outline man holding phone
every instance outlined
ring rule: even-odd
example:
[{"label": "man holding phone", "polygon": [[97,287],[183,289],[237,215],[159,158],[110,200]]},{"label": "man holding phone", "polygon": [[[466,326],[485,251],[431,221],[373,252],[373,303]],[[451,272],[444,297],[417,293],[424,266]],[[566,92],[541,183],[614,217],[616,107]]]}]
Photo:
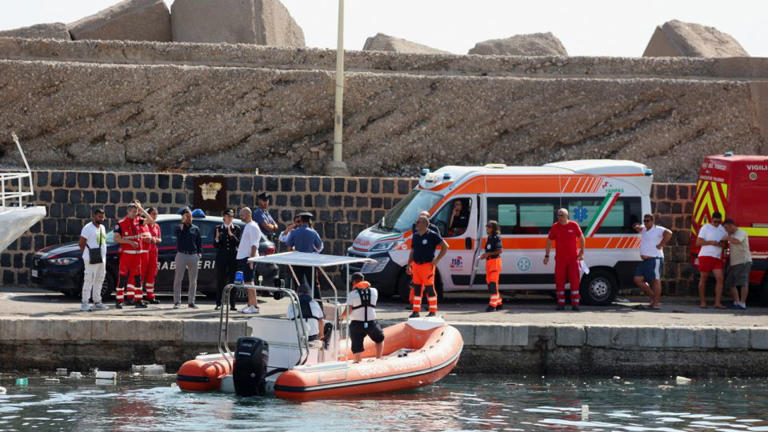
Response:
[{"label": "man holding phone", "polygon": [[79,245],[84,263],[84,278],[82,290],[81,305],[81,311],[86,311],[90,312],[92,309],[89,304],[89,299],[93,298],[94,304],[93,309],[98,310],[106,310],[110,308],[102,303],[101,291],[106,272],[106,230],[103,224],[105,217],[105,213],[103,209],[99,208],[94,208],[92,216],[92,221],[85,225],[81,231],[79,241]]}]

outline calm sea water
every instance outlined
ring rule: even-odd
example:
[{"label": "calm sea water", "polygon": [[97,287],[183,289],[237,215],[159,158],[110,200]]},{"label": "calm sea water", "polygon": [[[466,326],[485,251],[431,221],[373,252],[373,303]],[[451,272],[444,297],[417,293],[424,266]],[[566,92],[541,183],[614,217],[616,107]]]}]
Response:
[{"label": "calm sea water", "polygon": [[411,430],[467,431],[472,430],[545,430],[549,429],[651,431],[768,431],[768,379],[701,379],[688,385],[676,386],[673,380],[645,379],[578,379],[477,375],[451,375],[436,385],[415,391],[353,400],[336,400],[299,403],[263,398],[244,399],[222,394],[193,394],[180,392],[171,379],[122,378],[117,386],[95,385],[92,377],[76,382],[63,379],[60,384],[45,384],[42,378],[31,378],[29,387],[15,387],[7,376],[0,381],[7,389],[7,395],[0,395],[0,431],[159,431],[296,430],[326,431]]}]

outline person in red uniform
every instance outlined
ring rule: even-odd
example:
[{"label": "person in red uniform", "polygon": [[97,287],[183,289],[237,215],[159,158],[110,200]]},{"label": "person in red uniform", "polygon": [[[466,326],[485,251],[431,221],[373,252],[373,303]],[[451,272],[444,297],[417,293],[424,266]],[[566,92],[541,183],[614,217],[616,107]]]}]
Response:
[{"label": "person in red uniform", "polygon": [[155,281],[158,270],[158,245],[162,240],[160,225],[155,222],[158,215],[157,211],[154,207],[150,207],[146,210],[141,207],[140,203],[136,202],[139,212],[144,215],[145,225],[147,227],[149,235],[147,256],[145,261],[143,253],[142,256],[142,280],[144,284],[144,292],[147,302],[153,304],[160,304],[156,297],[154,290]]},{"label": "person in red uniform", "polygon": [[[411,251],[406,272],[412,276],[410,297],[412,305],[412,313],[409,318],[419,317],[423,295],[426,290],[429,307],[428,317],[436,316],[437,310],[437,296],[434,284],[435,270],[437,265],[447,252],[449,245],[437,232],[429,230],[429,218],[420,215],[415,224],[416,230],[413,234],[411,242]],[[439,255],[435,257],[436,246],[442,246]]]},{"label": "person in red uniform", "polygon": [[500,232],[500,228],[498,222],[494,220],[489,220],[486,226],[487,237],[485,251],[479,258],[486,260],[486,280],[490,296],[489,304],[486,309],[486,312],[491,312],[502,309],[502,298],[499,291],[499,284],[500,274],[502,267],[501,259],[502,247],[502,242],[499,236]]},{"label": "person in red uniform", "polygon": [[552,240],[556,242],[555,257],[555,276],[557,303],[557,310],[565,310],[565,287],[566,279],[570,284],[572,310],[579,311],[580,294],[579,290],[580,282],[580,262],[583,258],[585,247],[585,239],[578,222],[568,220],[568,209],[561,208],[557,212],[557,221],[550,229],[545,249],[544,265],[548,265]]},{"label": "person in red uniform", "polygon": [[[130,299],[134,297],[134,291],[137,285],[140,290],[141,282],[141,260],[140,256],[141,252],[141,231],[138,219],[138,209],[135,203],[131,203],[128,207],[125,218],[119,221],[114,229],[114,239],[116,243],[120,244],[120,253],[119,276],[116,293],[116,308],[121,310],[126,296]],[[134,304],[138,308],[146,308],[147,306],[142,302],[138,302]]]}]

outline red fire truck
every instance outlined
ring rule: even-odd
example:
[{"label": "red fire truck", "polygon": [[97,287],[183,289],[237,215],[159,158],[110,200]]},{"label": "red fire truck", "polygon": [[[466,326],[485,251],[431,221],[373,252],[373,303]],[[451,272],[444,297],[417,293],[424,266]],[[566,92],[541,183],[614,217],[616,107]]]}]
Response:
[{"label": "red fire truck", "polygon": [[702,164],[697,182],[691,228],[690,256],[691,262],[694,266],[698,265],[697,257],[699,250],[695,245],[699,229],[710,220],[713,212],[718,211],[726,218],[732,219],[748,234],[753,263],[750,278],[751,291],[750,296],[765,304],[768,302],[768,156],[739,156],[726,153],[724,156],[707,156]]}]

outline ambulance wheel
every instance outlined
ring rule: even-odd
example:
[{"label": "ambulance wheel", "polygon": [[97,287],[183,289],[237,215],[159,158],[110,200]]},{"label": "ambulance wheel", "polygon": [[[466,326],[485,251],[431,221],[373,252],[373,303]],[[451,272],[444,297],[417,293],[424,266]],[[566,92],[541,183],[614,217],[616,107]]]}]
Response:
[{"label": "ambulance wheel", "polygon": [[615,275],[610,271],[602,269],[593,269],[588,275],[584,275],[581,282],[580,292],[581,296],[581,302],[590,305],[608,305],[612,303],[616,296],[618,291],[618,284]]},{"label": "ambulance wheel", "polygon": [[102,302],[106,302],[112,298],[112,295],[116,288],[116,283],[115,278],[112,274],[108,272],[105,277],[102,287],[101,292]]}]

